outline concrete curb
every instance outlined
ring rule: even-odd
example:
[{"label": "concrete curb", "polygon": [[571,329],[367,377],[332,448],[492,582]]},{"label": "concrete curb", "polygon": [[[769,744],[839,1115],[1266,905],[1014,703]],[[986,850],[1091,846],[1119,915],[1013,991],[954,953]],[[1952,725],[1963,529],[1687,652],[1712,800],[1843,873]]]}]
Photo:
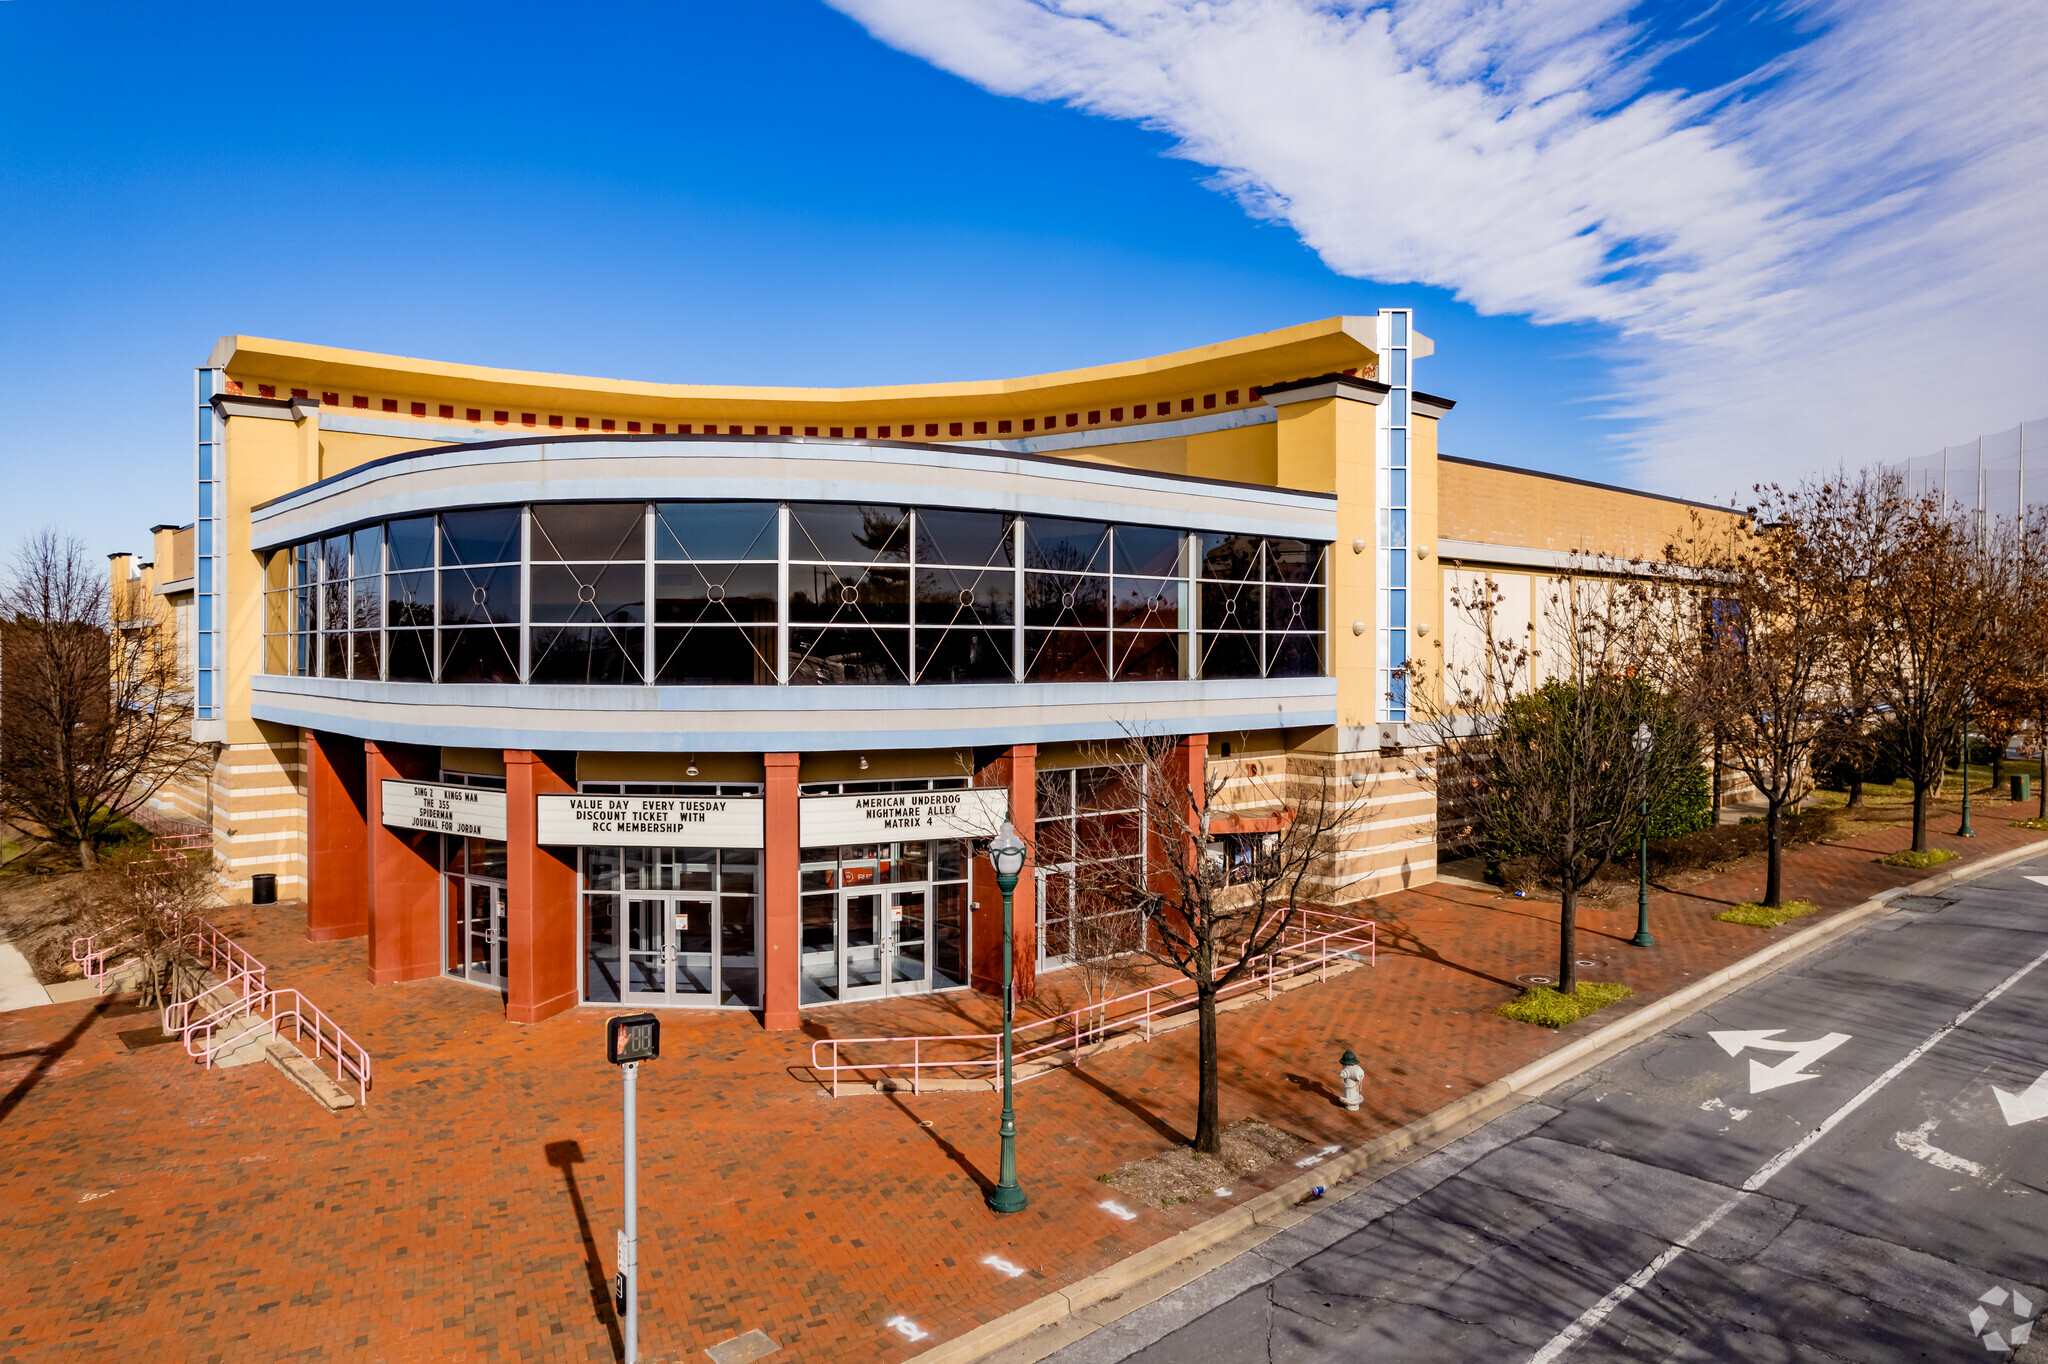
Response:
[{"label": "concrete curb", "polygon": [[1408,1124],[1334,1156],[1305,1174],[1061,1289],[913,1357],[914,1364],[971,1364],[1049,1325],[1123,1293],[1172,1266],[1296,1208],[1316,1184],[1330,1185],[1410,1148],[1432,1140],[1497,1107],[1504,1112],[1604,1059],[1605,1054],[1669,1025],[1721,990],[1779,969],[1893,909],[1891,902],[1900,896],[1930,894],[2048,852],[2048,841],[2039,841],[1887,891],[1772,944]]}]

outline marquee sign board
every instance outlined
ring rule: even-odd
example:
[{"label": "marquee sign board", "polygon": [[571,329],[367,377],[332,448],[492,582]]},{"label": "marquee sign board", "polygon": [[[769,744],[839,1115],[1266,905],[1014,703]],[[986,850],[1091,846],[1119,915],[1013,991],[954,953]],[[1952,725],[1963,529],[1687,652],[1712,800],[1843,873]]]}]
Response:
[{"label": "marquee sign board", "polygon": [[381,818],[385,826],[504,841],[507,837],[507,797],[504,791],[384,778],[381,784]]},{"label": "marquee sign board", "polygon": [[806,797],[799,801],[800,844],[807,847],[945,838],[992,838],[1008,815],[1008,789],[986,787]]},{"label": "marquee sign board", "polygon": [[762,849],[765,844],[764,801],[757,797],[698,796],[620,796],[576,794],[538,796],[537,842],[549,846],[682,846]]}]

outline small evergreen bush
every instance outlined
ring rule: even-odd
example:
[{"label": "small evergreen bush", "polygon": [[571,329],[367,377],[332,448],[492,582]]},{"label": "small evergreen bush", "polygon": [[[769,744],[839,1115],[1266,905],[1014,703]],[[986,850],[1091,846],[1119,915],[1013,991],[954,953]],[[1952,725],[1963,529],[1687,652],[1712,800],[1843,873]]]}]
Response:
[{"label": "small evergreen bush", "polygon": [[1633,994],[1632,987],[1617,983],[1580,981],[1574,994],[1568,996],[1548,986],[1529,989],[1495,1011],[1502,1017],[1555,1029],[1566,1025]]}]

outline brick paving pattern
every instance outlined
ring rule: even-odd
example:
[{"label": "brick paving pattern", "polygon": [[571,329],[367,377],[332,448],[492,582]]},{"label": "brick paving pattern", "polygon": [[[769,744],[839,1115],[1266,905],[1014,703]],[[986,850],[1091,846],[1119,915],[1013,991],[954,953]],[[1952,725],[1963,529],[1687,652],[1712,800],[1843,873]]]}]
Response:
[{"label": "brick paving pattern", "polygon": [[[248,943],[280,983],[301,987],[371,1049],[377,1072],[369,1109],[330,1117],[267,1065],[205,1074],[169,1045],[133,1049],[120,1037],[154,1021],[122,1001],[61,1004],[0,1015],[0,1284],[0,1359],[353,1360],[608,1360],[619,1352],[608,1289],[619,1205],[619,1080],[602,1058],[603,1010],[586,1007],[528,1029],[503,1022],[496,994],[447,980],[371,989],[363,980],[361,942],[307,944],[294,906],[243,912]],[[1179,1140],[1193,1128],[1192,1028],[1033,1080],[1019,1089],[1020,1165],[1031,1208],[999,1220],[980,1201],[995,1168],[997,1096],[981,1093],[828,1097],[806,1075],[810,1037],[987,1027],[993,1002],[957,996],[812,1012],[803,1033],[764,1033],[750,1016],[669,1013],[663,1058],[641,1070],[642,1358],[699,1359],[706,1347],[758,1327],[783,1345],[777,1360],[901,1360],[1219,1212],[1220,1198],[1115,1218],[1095,1177]],[[1555,969],[1555,906],[1444,884],[1379,900],[1381,963],[1223,1017],[1225,1121],[1253,1115],[1321,1144],[1352,1145],[1418,1117],[1571,1039],[1493,1016],[1521,974]],[[1633,904],[1581,911],[1588,978],[1626,980],[1643,1003],[1755,950],[1771,935],[1710,918],[1761,885],[1747,868],[1653,899],[1655,950],[1632,949]],[[1908,841],[1900,828],[1790,854],[1788,887],[1833,911],[1918,876],[1874,861]],[[2032,806],[1982,805],[1975,841],[1936,836],[1933,843],[1978,857],[2042,838],[2013,826]],[[1364,1110],[1350,1115],[1334,1104],[1336,1057],[1351,1045],[1369,1070]],[[1296,1171],[1233,1184],[1236,1201]],[[1029,1269],[1014,1279],[982,1263],[991,1255]]]}]

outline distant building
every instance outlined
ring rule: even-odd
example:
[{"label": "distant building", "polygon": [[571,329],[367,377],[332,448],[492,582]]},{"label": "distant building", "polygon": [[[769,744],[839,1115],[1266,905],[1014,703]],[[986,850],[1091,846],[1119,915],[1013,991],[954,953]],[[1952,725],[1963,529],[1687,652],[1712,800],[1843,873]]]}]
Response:
[{"label": "distant building", "polygon": [[[446,364],[243,337],[224,337],[196,376],[196,526],[157,529],[155,574],[193,653],[198,736],[220,745],[209,808],[232,886],[267,871],[305,907],[313,938],[367,937],[368,974],[380,983],[446,974],[502,991],[509,1018],[529,1022],[583,1001],[745,1007],[786,1028],[804,1007],[998,980],[999,895],[969,839],[1006,816],[1023,831],[1106,820],[1086,748],[1134,730],[1180,736],[1193,764],[1225,762],[1368,793],[1372,803],[1330,895],[1341,904],[1435,877],[1434,798],[1401,774],[1409,718],[1399,669],[1443,616],[1446,578],[1491,572],[1520,603],[1576,549],[1656,555],[1688,510],[1670,500],[1438,454],[1438,427],[1454,405],[1413,386],[1433,344],[1395,309],[1312,323],[1151,359],[1006,380],[858,389],[738,388],[614,381]],[[1023,988],[1064,961],[1071,881],[1053,864],[1026,875],[1017,952]]]}]

